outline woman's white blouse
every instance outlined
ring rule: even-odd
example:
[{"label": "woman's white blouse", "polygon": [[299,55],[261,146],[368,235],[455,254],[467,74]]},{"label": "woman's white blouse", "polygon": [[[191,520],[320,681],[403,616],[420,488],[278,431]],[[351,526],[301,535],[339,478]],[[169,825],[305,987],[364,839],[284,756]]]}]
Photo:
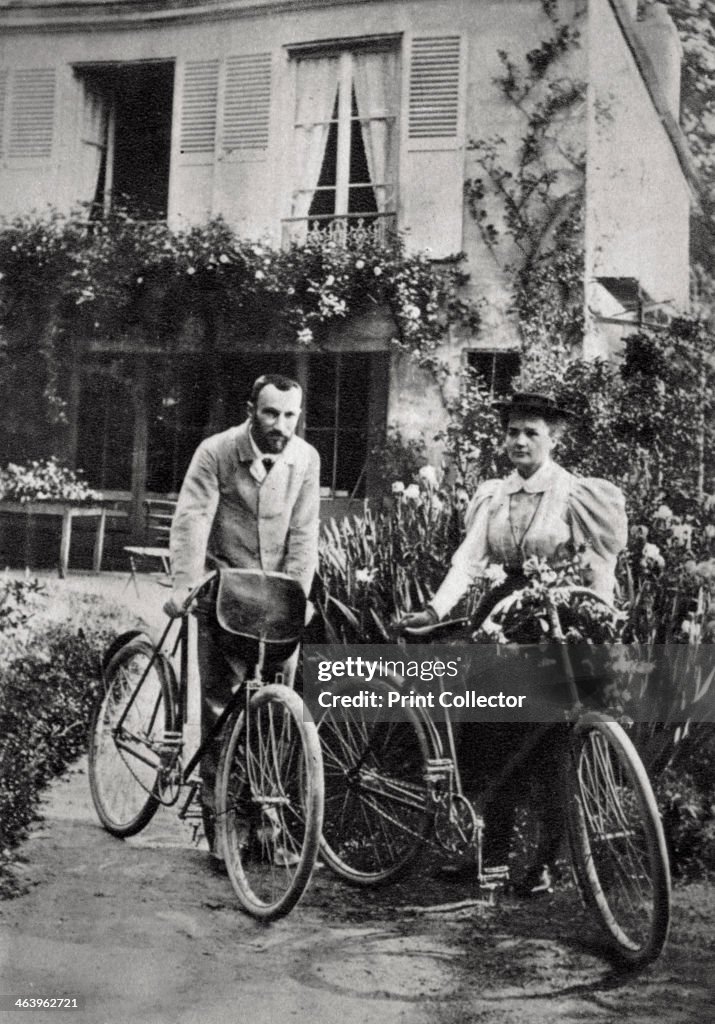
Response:
[{"label": "woman's white blouse", "polygon": [[585,558],[592,572],[591,587],[608,601],[613,599],[616,558],[627,542],[627,521],[623,494],[618,487],[602,479],[576,477],[549,460],[526,480],[515,471],[503,480],[489,480],[480,485],[471,502],[466,515],[467,532],[465,539],[453,556],[450,570],[430,603],[441,618],[456,604],[490,563],[517,567],[533,555],[554,562],[567,558],[583,543],[586,547]]}]

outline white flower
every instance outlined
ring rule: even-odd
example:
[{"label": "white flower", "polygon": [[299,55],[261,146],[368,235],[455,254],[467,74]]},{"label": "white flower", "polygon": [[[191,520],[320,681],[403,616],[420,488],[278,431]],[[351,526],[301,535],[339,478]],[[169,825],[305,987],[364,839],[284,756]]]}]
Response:
[{"label": "white flower", "polygon": [[391,486],[392,494],[403,494],[405,490],[405,484],[401,481],[394,481]]},{"label": "white flower", "polygon": [[331,274],[326,278],[325,285],[329,287],[333,285],[335,283],[335,279],[334,275]]},{"label": "white flower", "polygon": [[254,276],[256,280],[262,280],[265,276],[263,272],[260,269],[256,271]]},{"label": "white flower", "polygon": [[419,319],[421,316],[421,312],[418,305],[407,303],[404,308],[405,315],[412,319]]},{"label": "white flower", "polygon": [[686,546],[690,544],[692,537],[692,525],[685,523],[671,526],[671,535],[676,543]]},{"label": "white flower", "polygon": [[434,467],[430,465],[426,465],[421,467],[418,474],[421,482],[423,482],[428,488],[438,488],[438,478],[437,473]]},{"label": "white flower", "polygon": [[404,497],[409,500],[417,501],[420,497],[420,487],[416,484],[410,484],[404,491]]},{"label": "white flower", "polygon": [[642,557],[641,561],[643,565],[650,563],[660,568],[663,568],[665,563],[662,555],[658,546],[652,543],[646,543],[643,548]]},{"label": "white flower", "polygon": [[362,568],[355,571],[355,579],[357,583],[368,584],[372,582],[375,576],[375,570],[369,570],[366,568]]},{"label": "white flower", "polygon": [[365,267],[365,263],[363,259],[358,259],[355,263],[355,267],[358,271],[359,270],[363,269]]},{"label": "white flower", "polygon": [[136,279],[136,283],[139,284],[143,283],[144,279],[143,276],[138,276]]},{"label": "white flower", "polygon": [[219,262],[223,264],[226,264],[230,262],[229,258],[226,254],[222,253],[219,257]]},{"label": "white flower", "polygon": [[381,276],[382,272],[382,268],[378,266],[373,267],[373,272],[375,276]]},{"label": "white flower", "polygon": [[187,274],[191,276],[195,274],[195,268],[190,266],[187,270]]},{"label": "white flower", "polygon": [[300,344],[306,345],[310,345],[313,341],[313,331],[307,327],[302,329],[297,332],[297,339]]},{"label": "white flower", "polygon": [[665,504],[661,504],[658,509],[654,513],[654,519],[659,520],[667,521],[673,518],[673,513],[671,509]]},{"label": "white flower", "polygon": [[498,564],[492,564],[487,566],[483,574],[484,578],[490,582],[493,586],[497,586],[504,582],[506,578],[506,573],[502,565]]},{"label": "white flower", "polygon": [[445,505],[444,501],[435,494],[431,498],[431,507],[433,511],[438,512],[442,511],[444,509]]}]

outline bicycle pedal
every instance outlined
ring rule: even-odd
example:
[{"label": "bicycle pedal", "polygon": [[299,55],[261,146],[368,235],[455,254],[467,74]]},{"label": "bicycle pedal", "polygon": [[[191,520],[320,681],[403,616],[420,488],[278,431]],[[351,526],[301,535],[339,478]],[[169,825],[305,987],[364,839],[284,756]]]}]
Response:
[{"label": "bicycle pedal", "polygon": [[449,781],[454,775],[454,762],[449,758],[434,758],[427,760],[424,775],[427,782]]},{"label": "bicycle pedal", "polygon": [[483,867],[479,879],[480,886],[484,888],[495,888],[503,886],[509,881],[510,874],[508,865],[496,865],[498,866]]}]

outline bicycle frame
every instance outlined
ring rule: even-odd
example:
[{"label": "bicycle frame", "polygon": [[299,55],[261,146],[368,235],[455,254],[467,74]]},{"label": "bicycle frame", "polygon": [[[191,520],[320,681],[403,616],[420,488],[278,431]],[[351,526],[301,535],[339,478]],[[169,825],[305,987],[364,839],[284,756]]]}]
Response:
[{"label": "bicycle frame", "polygon": [[[453,824],[455,803],[466,804],[475,812],[475,850],[478,876],[481,884],[490,887],[507,878],[509,872],[499,867],[485,870],[482,861],[483,809],[544,741],[548,735],[577,720],[583,711],[570,652],[565,638],[556,603],[548,593],[546,609],[553,639],[559,646],[561,666],[572,706],[565,712],[564,723],[546,723],[535,729],[525,739],[519,750],[515,752],[480,794],[478,804],[465,796],[462,780],[453,723],[448,706],[444,708],[443,722],[447,751],[440,730],[426,709],[415,709],[428,735],[436,756],[427,764],[427,780],[431,801],[437,809],[447,813],[449,823]],[[439,846],[450,852],[454,852],[454,843],[448,841],[450,835],[443,831],[447,838],[441,841],[437,830],[435,836]],[[569,592],[587,595],[591,593],[587,588],[573,587]],[[423,639],[437,630],[420,629],[417,634]],[[509,602],[509,596],[500,605]],[[444,687],[440,679],[440,691]]]},{"label": "bicycle frame", "polygon": [[[177,634],[172,644],[167,642],[177,619],[169,619],[140,678],[114,728],[114,739],[117,747],[153,768],[158,766],[126,741],[122,734],[124,723],[152,669],[160,657],[167,657],[166,648],[170,664],[178,655],[179,673],[179,691],[173,695],[176,700],[176,719],[186,726],[189,700],[190,610],[201,591],[215,577],[214,572],[193,589],[185,603]],[[266,642],[259,637],[255,639],[258,644],[258,658],[252,678],[244,680],[234,692],[220,715],[185,765],[181,763],[176,793],[168,800],[155,793],[160,803],[170,807],[178,800],[180,787],[190,786],[191,790],[178,816],[184,818],[200,784],[194,773],[211,744],[220,734],[228,720],[242,703],[246,707],[253,691],[262,685],[266,654]],[[184,732],[165,732],[159,747],[156,751],[161,767],[160,786],[162,790],[171,784],[171,774],[176,768],[184,747]],[[159,709],[161,698],[159,694],[149,721],[149,732],[154,725]]]}]

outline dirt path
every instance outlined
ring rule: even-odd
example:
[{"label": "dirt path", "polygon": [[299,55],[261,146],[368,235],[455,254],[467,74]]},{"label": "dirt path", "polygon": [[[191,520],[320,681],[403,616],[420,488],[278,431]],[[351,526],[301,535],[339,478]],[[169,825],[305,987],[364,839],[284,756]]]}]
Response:
[{"label": "dirt path", "polygon": [[499,906],[445,917],[407,915],[405,905],[460,899],[469,891],[434,880],[428,867],[400,885],[375,893],[354,892],[319,870],[306,898],[286,921],[261,927],[238,911],[227,879],[210,872],[205,853],[191,845],[189,832],[168,814],[157,817],[144,834],[128,842],[115,841],[97,825],[90,805],[85,769],[77,768],[53,785],[44,803],[44,820],[24,846],[22,870],[29,892],[0,906],[0,994],[36,996],[73,995],[85,998],[85,1012],[0,1012],[0,1020],[19,1022],[74,1020],[97,1024],[261,1024],[310,1021],[319,1024],[475,1024],[551,1024],[555,1021],[645,1024],[712,1024],[715,1014],[715,887],[697,886],[677,891],[674,933],[666,954],[656,966],[637,976],[619,976],[606,963],[597,936],[570,890],[525,906],[503,900]]}]

